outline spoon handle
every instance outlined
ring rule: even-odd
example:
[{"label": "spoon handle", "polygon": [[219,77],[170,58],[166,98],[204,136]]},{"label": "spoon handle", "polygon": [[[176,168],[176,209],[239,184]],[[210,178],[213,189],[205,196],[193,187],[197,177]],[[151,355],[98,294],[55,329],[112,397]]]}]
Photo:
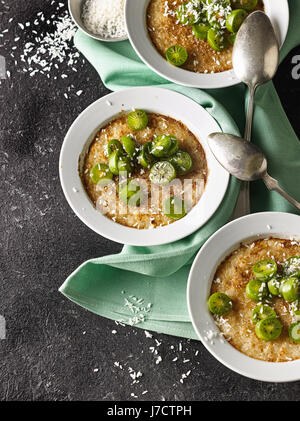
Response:
[{"label": "spoon handle", "polygon": [[250,86],[249,89],[249,97],[247,113],[245,131],[244,137],[247,141],[251,141],[252,126],[254,109],[254,99],[256,90],[256,86]]},{"label": "spoon handle", "polygon": [[241,182],[240,192],[238,197],[234,211],[232,215],[231,220],[233,220],[246,215],[250,214],[250,191],[249,182]]},{"label": "spoon handle", "polygon": [[265,173],[264,177],[263,175],[263,180],[265,184],[269,190],[273,190],[277,192],[281,195],[299,210],[300,210],[300,202],[299,202],[281,188],[280,187],[277,180],[271,177],[269,174]]},{"label": "spoon handle", "polygon": [[[241,189],[233,216],[233,219],[250,214],[251,209],[250,208],[250,182],[243,182],[241,185]],[[251,141],[252,123],[253,119],[254,107],[254,99],[256,90],[256,86],[249,86],[249,97],[247,113],[245,131],[244,137],[247,141]]]}]

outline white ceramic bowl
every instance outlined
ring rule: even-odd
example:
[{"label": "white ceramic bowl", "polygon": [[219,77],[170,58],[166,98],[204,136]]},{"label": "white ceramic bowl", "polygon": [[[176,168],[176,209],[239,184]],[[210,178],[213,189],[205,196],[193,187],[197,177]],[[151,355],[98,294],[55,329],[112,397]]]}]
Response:
[{"label": "white ceramic bowl", "polygon": [[127,35],[123,37],[113,38],[105,38],[92,32],[87,29],[83,23],[81,16],[83,3],[83,0],[68,0],[68,6],[70,14],[73,20],[78,27],[80,29],[87,35],[97,40],[107,42],[117,42],[122,41],[128,39]]},{"label": "white ceramic bowl", "polygon": [[[211,74],[203,74],[191,72],[181,68],[173,66],[166,61],[157,51],[150,40],[146,26],[146,11],[150,0],[126,0],[125,9],[125,14],[128,36],[133,47],[142,60],[154,71],[163,77],[173,82],[186,86],[202,88],[218,88],[230,86],[239,83],[239,81],[232,70]],[[283,43],[287,34],[289,22],[289,10],[287,0],[264,0],[265,10],[271,20],[276,32],[281,46]]]},{"label": "white ceramic bowl", "polygon": [[[61,184],[67,200],[73,210],[84,223],[96,232],[119,243],[135,245],[154,245],[172,242],[182,238],[192,233],[204,224],[212,216],[219,206],[227,190],[229,175],[219,164],[212,155],[206,142],[207,134],[220,130],[219,126],[211,116],[200,106],[190,99],[178,93],[160,88],[148,87],[139,87],[112,93],[98,100],[81,113],[70,128],[65,138],[61,151],[59,167]],[[154,112],[172,117],[184,123],[200,141],[205,152],[209,171],[206,188],[199,202],[184,218],[164,227],[149,230],[140,230],[123,226],[106,217],[94,208],[85,191],[78,172],[78,161],[82,152],[93,139],[96,132],[110,121],[118,116],[121,110],[130,111],[134,108],[143,109],[150,112]]]},{"label": "white ceramic bowl", "polygon": [[270,236],[289,239],[293,238],[300,239],[300,216],[286,213],[274,212],[263,212],[240,218],[229,223],[217,231],[204,245],[196,257],[190,272],[187,291],[187,300],[189,312],[194,328],[202,342],[211,354],[227,367],[247,377],[258,380],[272,382],[287,382],[300,380],[300,359],[294,361],[277,363],[260,361],[249,357],[237,350],[227,342],[222,343],[220,339],[215,339],[213,345],[204,339],[207,331],[220,332],[207,308],[207,300],[209,296],[213,278],[217,268],[221,262],[244,242],[252,241],[254,239],[271,237]]}]

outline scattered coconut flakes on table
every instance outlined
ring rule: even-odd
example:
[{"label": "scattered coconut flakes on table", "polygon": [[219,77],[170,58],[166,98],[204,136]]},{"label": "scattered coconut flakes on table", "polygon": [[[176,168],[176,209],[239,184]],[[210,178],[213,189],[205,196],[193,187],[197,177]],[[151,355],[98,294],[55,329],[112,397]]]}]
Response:
[{"label": "scattered coconut flakes on table", "polygon": [[[67,68],[74,72],[78,72],[78,65],[82,66],[85,62],[73,44],[73,38],[77,30],[77,28],[70,16],[65,4],[56,0],[52,0],[48,6],[47,15],[42,11],[37,12],[31,21],[23,22],[16,22],[12,17],[8,21],[9,27],[2,31],[2,34],[0,47],[7,47],[10,51],[10,55],[13,60],[17,72],[22,72],[33,78],[38,74],[54,80],[60,78],[64,80],[68,79],[69,75],[59,72],[63,65],[64,72]],[[10,34],[12,31],[18,35],[11,40]],[[77,91],[75,95],[80,96],[84,91]],[[18,47],[23,51],[17,55],[16,51]],[[65,93],[65,98],[69,100],[69,95]],[[9,71],[8,77],[11,77],[11,72]]]},{"label": "scattered coconut flakes on table", "polygon": [[136,398],[138,398],[138,396],[133,393],[132,392],[130,396]]},{"label": "scattered coconut flakes on table", "polygon": [[188,378],[187,377],[191,374],[191,370],[190,369],[187,373],[183,373],[181,376],[180,383],[182,383],[183,385],[184,380]]},{"label": "scattered coconut flakes on table", "polygon": [[126,319],[122,319],[117,322],[126,323],[132,326],[145,322],[149,313],[150,313],[152,305],[152,303],[148,303],[146,306],[144,303],[144,299],[142,298],[138,298],[132,295],[129,296],[124,298],[124,307],[128,308],[133,315],[134,313],[134,316]]},{"label": "scattered coconut flakes on table", "polygon": [[157,365],[160,364],[161,360],[162,362],[162,357],[158,355],[155,362]]},{"label": "scattered coconut flakes on table", "polygon": [[[141,396],[149,392],[147,389],[143,391],[143,383],[144,373],[140,370],[136,370],[131,367],[131,363],[129,360],[122,363],[122,364],[118,361],[114,361],[113,365],[123,371],[128,373],[131,381],[130,386],[135,391],[131,393],[132,397],[137,396]],[[161,357],[158,352],[158,347],[163,344],[163,341],[155,338],[153,333],[150,339],[153,339],[153,346],[150,346],[149,349],[154,358],[154,362],[158,369],[159,364],[163,361],[162,355]],[[193,363],[192,359],[184,358],[181,363],[186,364],[187,362],[190,366],[190,369],[186,372],[180,375],[180,380],[173,385],[174,387],[184,383],[187,380],[191,373],[193,368]],[[165,359],[169,361],[174,363],[180,360],[178,356],[174,357],[171,353],[169,360],[168,355],[163,356]],[[188,348],[183,349],[181,340],[178,347],[178,351],[183,354],[188,351]],[[128,297],[132,299],[134,298],[136,302],[142,300],[132,295]],[[199,350],[194,353],[193,350],[191,356],[198,355]],[[134,355],[130,354],[128,357],[131,362]],[[171,344],[170,349],[176,350],[173,344],[172,346]],[[186,340],[186,344],[190,344],[190,340]],[[143,354],[143,349],[141,352],[139,349],[139,353]],[[195,363],[199,364],[199,362],[194,361]],[[146,338],[149,338],[146,334]],[[148,333],[150,332],[144,331]],[[146,375],[147,378],[147,372]]]},{"label": "scattered coconut flakes on table", "polygon": [[151,333],[146,330],[144,331],[146,338],[152,338],[153,336]]}]

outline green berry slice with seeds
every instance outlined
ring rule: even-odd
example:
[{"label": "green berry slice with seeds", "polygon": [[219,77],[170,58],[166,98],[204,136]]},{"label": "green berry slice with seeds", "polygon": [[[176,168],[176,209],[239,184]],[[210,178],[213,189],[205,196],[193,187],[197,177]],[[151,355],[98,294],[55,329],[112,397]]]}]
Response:
[{"label": "green berry slice with seeds", "polygon": [[90,177],[92,182],[103,186],[110,184],[113,178],[113,174],[110,170],[108,165],[101,163],[97,163],[92,169],[90,173]]},{"label": "green berry slice with seeds", "polygon": [[268,282],[268,286],[269,292],[270,292],[272,296],[280,296],[280,288],[282,279],[278,276],[275,276],[275,277],[269,280]]},{"label": "green berry slice with seeds", "polygon": [[190,172],[193,164],[191,156],[186,152],[181,150],[177,152],[168,159],[168,160],[174,167],[176,171],[177,175],[181,176],[186,174]]},{"label": "green berry slice with seeds", "polygon": [[145,142],[147,143],[143,144],[138,155],[137,159],[139,164],[145,168],[150,168],[151,165],[155,162],[155,158],[154,157],[151,153],[152,146],[152,142]]},{"label": "green berry slice with seeds", "polygon": [[120,141],[116,139],[112,139],[108,142],[107,149],[107,154],[109,158],[111,156],[113,152],[118,151],[121,153],[123,153],[123,149],[122,145]]},{"label": "green berry slice with seeds", "polygon": [[168,198],[163,202],[163,211],[166,216],[171,219],[177,220],[183,218],[186,214],[185,205],[183,200],[179,197],[175,196],[172,196]]},{"label": "green berry slice with seeds", "polygon": [[207,40],[212,49],[216,51],[222,51],[227,48],[228,43],[226,38],[225,37],[224,33],[212,28],[210,28],[207,35]]},{"label": "green berry slice with seeds", "polygon": [[167,161],[162,161],[155,163],[151,168],[149,177],[152,182],[156,184],[163,185],[167,184],[173,181],[176,177],[176,173],[175,169],[171,163]]},{"label": "green berry slice with seeds", "polygon": [[237,33],[237,32],[245,19],[248,15],[248,13],[243,9],[237,9],[232,11],[232,13],[227,16],[226,23],[226,27],[229,32],[233,33]]},{"label": "green berry slice with seeds", "polygon": [[233,4],[234,8],[243,9],[249,12],[254,10],[256,8],[258,1],[259,0],[233,0]]},{"label": "green berry slice with seeds", "polygon": [[197,38],[201,40],[207,40],[207,35],[210,28],[210,26],[209,25],[201,24],[196,24],[192,26],[193,33],[196,37]]},{"label": "green berry slice with seeds", "polygon": [[289,330],[289,335],[293,342],[297,344],[300,344],[300,321],[298,321],[290,325]]},{"label": "green berry slice with seeds", "polygon": [[227,295],[223,293],[218,292],[211,295],[208,300],[208,307],[211,313],[217,315],[224,315],[228,313],[232,308],[232,300]]},{"label": "green berry slice with seeds", "polygon": [[283,267],[283,271],[286,276],[300,276],[300,256],[292,256],[284,262]]},{"label": "green berry slice with seeds", "polygon": [[177,46],[172,46],[167,49],[166,52],[166,57],[169,63],[175,66],[181,66],[186,62],[188,58],[188,54],[186,49],[184,47],[176,45]]},{"label": "green berry slice with seeds", "polygon": [[131,206],[139,207],[143,199],[144,195],[142,190],[137,180],[127,180],[127,182],[120,186],[119,196],[123,203],[127,204]]},{"label": "green berry slice with seeds", "polygon": [[146,112],[142,110],[136,110],[129,113],[129,114],[127,118],[127,124],[129,128],[135,131],[137,131],[142,130],[146,128],[148,123],[148,116]]},{"label": "green berry slice with seeds", "polygon": [[281,334],[283,326],[282,325],[280,321],[275,317],[268,317],[263,319],[256,323],[255,328],[255,332],[258,338],[261,339],[268,341],[277,339]]},{"label": "green berry slice with seeds", "polygon": [[130,158],[132,158],[136,155],[137,151],[137,148],[135,140],[132,135],[126,135],[128,136],[124,136],[120,139],[124,149],[127,154]]},{"label": "green berry slice with seeds", "polygon": [[277,316],[275,311],[270,306],[262,304],[259,304],[253,309],[251,315],[251,319],[254,324],[258,323],[259,321],[264,319],[268,317],[275,317]]},{"label": "green berry slice with seeds", "polygon": [[281,283],[280,288],[280,293],[283,298],[288,302],[293,302],[299,299],[300,297],[300,282],[298,278],[294,277],[289,277],[291,278],[284,278]]},{"label": "green berry slice with seeds", "polygon": [[267,283],[263,281],[257,279],[253,279],[247,284],[246,289],[246,295],[252,300],[257,302],[261,301],[267,297],[269,292],[268,290]]},{"label": "green berry slice with seeds", "polygon": [[159,135],[153,139],[151,151],[152,155],[153,155],[158,158],[161,158],[169,156],[169,152],[172,146],[172,137],[168,135]]},{"label": "green berry slice with seeds", "polygon": [[256,278],[262,280],[267,280],[271,278],[276,275],[277,271],[277,265],[275,261],[271,259],[266,259],[261,261],[260,261],[253,266],[253,272]]}]

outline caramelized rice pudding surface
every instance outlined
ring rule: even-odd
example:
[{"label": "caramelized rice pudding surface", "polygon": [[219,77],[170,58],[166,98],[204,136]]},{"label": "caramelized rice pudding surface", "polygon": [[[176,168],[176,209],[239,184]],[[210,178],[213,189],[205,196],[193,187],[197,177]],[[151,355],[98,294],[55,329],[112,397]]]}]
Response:
[{"label": "caramelized rice pudding surface", "polygon": [[[192,72],[207,73],[214,73],[221,72],[232,69],[232,46],[230,45],[226,50],[219,52],[213,50],[206,41],[197,39],[193,33],[192,26],[185,26],[177,22],[177,17],[167,14],[166,16],[164,11],[169,10],[176,13],[177,8],[187,0],[151,0],[147,10],[147,28],[152,42],[159,53],[165,58],[165,52],[170,46],[179,45],[184,47],[188,53],[188,59],[185,64],[181,67]],[[256,10],[264,10],[263,1],[259,0]]]},{"label": "caramelized rice pudding surface", "polygon": [[272,238],[268,239],[259,240],[247,245],[242,245],[221,263],[217,270],[212,284],[211,293],[220,292],[227,294],[232,300],[233,304],[233,309],[227,314],[223,316],[214,316],[216,322],[221,332],[223,332],[225,337],[236,349],[252,358],[272,362],[281,362],[293,360],[300,358],[300,345],[293,342],[289,337],[288,329],[293,320],[291,313],[291,306],[281,298],[275,297],[269,305],[274,308],[283,326],[283,330],[279,338],[273,341],[265,341],[258,338],[255,333],[255,329],[254,325],[251,321],[251,313],[254,307],[258,304],[251,300],[246,296],[245,289],[247,284],[250,280],[255,278],[251,269],[258,261],[266,259],[274,259],[279,265],[279,272],[281,263],[288,258],[296,255],[300,255],[300,243],[295,241]]},{"label": "caramelized rice pudding surface", "polygon": [[[187,212],[198,203],[205,188],[208,172],[205,153],[199,141],[184,124],[172,118],[148,112],[149,121],[146,129],[138,131],[131,131],[127,124],[127,117],[125,113],[98,131],[91,145],[85,158],[81,177],[86,190],[90,198],[96,207],[109,218],[116,222],[129,227],[142,229],[168,225],[175,222],[164,215],[162,211],[162,203],[170,194],[183,197]],[[138,166],[131,178],[141,180],[148,188],[148,200],[143,201],[140,207],[127,206],[120,200],[117,194],[113,194],[110,186],[102,187],[93,183],[90,178],[90,170],[98,163],[108,164],[109,160],[106,153],[107,143],[112,139],[118,139],[130,133],[139,145],[152,141],[155,136],[163,134],[174,135],[178,138],[179,148],[187,152],[191,155],[193,163],[192,172],[177,178],[183,182],[178,185],[175,184],[172,188],[150,184],[149,175],[150,170]],[[115,187],[119,182],[118,177],[115,177]],[[184,186],[183,180],[188,180]]]}]

